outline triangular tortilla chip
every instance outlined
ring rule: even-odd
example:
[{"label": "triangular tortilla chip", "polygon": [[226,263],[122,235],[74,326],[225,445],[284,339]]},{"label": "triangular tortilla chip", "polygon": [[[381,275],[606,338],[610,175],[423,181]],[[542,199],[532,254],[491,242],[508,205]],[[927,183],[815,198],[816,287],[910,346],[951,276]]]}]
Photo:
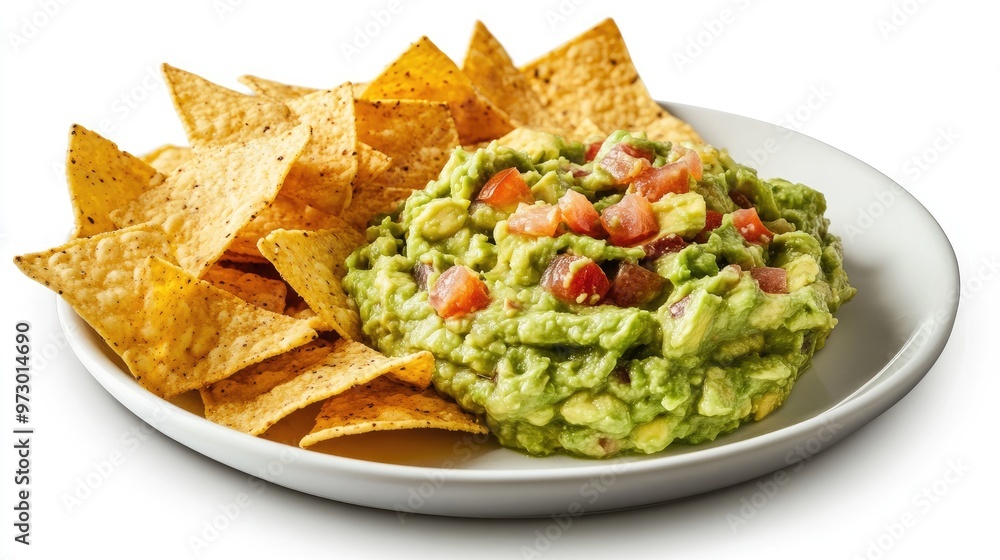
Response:
[{"label": "triangular tortilla chip", "polygon": [[649,139],[660,141],[668,141],[676,143],[687,142],[703,145],[704,141],[698,133],[686,122],[672,115],[668,114],[660,118],[644,125],[640,130],[646,133]]},{"label": "triangular tortilla chip", "polygon": [[533,89],[527,78],[519,71],[502,45],[481,21],[476,21],[474,29],[463,64],[462,70],[485,96],[507,114],[514,125],[535,128],[558,134],[565,128],[545,107],[537,92]]},{"label": "triangular tortilla chip", "polygon": [[258,241],[273,231],[279,229],[310,231],[333,228],[347,228],[351,225],[340,217],[309,206],[297,200],[279,194],[275,200],[242,229],[228,249],[227,256],[232,253],[253,257],[250,262],[267,262],[257,248]]},{"label": "triangular tortilla chip", "polygon": [[599,127],[589,118],[584,118],[573,130],[569,136],[570,140],[582,142],[602,141],[606,139],[609,133]]},{"label": "triangular tortilla chip", "polygon": [[221,256],[240,230],[274,199],[291,165],[302,151],[309,139],[309,126],[301,125],[282,135],[269,135],[256,140],[196,150],[194,158],[179,168],[159,186],[146,192],[123,208],[114,212],[111,217],[118,226],[126,226],[151,221],[163,227],[170,238],[181,267],[198,277]]},{"label": "triangular tortilla chip", "polygon": [[215,264],[202,276],[204,280],[221,289],[233,294],[247,302],[263,309],[277,313],[283,313],[285,308],[287,289],[285,282],[264,277],[253,273]]},{"label": "triangular tortilla chip", "polygon": [[259,309],[226,292],[193,277],[166,260],[173,259],[166,236],[153,224],[143,224],[73,241],[49,251],[15,257],[15,263],[25,274],[60,294],[98,333],[123,360],[140,384],[161,397],[168,398],[224,378],[247,366],[310,341],[317,335],[305,322]]},{"label": "triangular tortilla chip", "polygon": [[427,351],[400,357],[386,357],[362,344],[342,339],[332,343],[319,339],[311,343],[242,370],[230,377],[201,390],[207,419],[257,436],[282,418],[295,411],[387,374],[423,389],[429,386],[434,364],[433,355]]},{"label": "triangular tortilla chip", "polygon": [[239,81],[248,87],[258,95],[265,96],[283,102],[318,91],[317,89],[301,86],[287,84],[250,75],[245,75],[238,78]]},{"label": "triangular tortilla chip", "polygon": [[448,103],[455,120],[457,130],[463,144],[476,142],[501,136],[513,128],[506,114],[481,94],[469,78],[463,74],[454,62],[426,37],[422,37],[368,85],[361,97],[367,100],[404,99],[421,99]]},{"label": "triangular tortilla chip", "polygon": [[189,160],[193,157],[193,150],[189,147],[183,147],[170,144],[166,144],[140,157],[143,161],[151,166],[164,175],[168,175],[181,165]]},{"label": "triangular tortilla chip", "polygon": [[643,126],[669,114],[649,94],[638,74],[619,29],[612,19],[606,19],[598,25],[520,69],[541,96],[546,108],[568,123],[575,123],[589,117],[599,128],[606,130],[641,130]]},{"label": "triangular tortilla chip", "polygon": [[288,176],[281,193],[333,214],[339,214],[350,202],[352,185],[358,172],[358,140],[355,125],[354,95],[350,83],[346,83],[334,89],[318,91],[288,101],[288,106],[297,117],[312,128],[312,139]]},{"label": "triangular tortilla chip", "polygon": [[267,134],[280,134],[299,122],[284,103],[266,97],[246,95],[211,82],[195,74],[164,64],[162,68],[176,109],[192,147],[223,144],[254,139]]},{"label": "triangular tortilla chip", "polygon": [[382,376],[367,384],[356,387],[324,401],[314,427],[300,442],[300,447],[306,448],[322,441],[341,436],[387,430],[430,428],[483,434],[487,433],[487,428],[453,402],[438,396],[432,389],[423,391]]},{"label": "triangular tortilla chip", "polygon": [[404,201],[412,194],[413,190],[408,188],[399,188],[386,187],[360,191],[351,205],[343,214],[346,221],[357,230],[365,230],[375,217],[385,214],[390,214],[395,211],[399,204]]},{"label": "triangular tortilla chip", "polygon": [[374,183],[377,178],[391,166],[392,158],[386,154],[373,148],[364,142],[357,142],[358,160],[358,172],[352,185],[352,189],[355,191],[359,188],[365,187]]},{"label": "triangular tortilla chip", "polygon": [[435,179],[460,141],[458,131],[446,104],[420,100],[389,100],[379,101],[357,100],[356,105],[356,121],[360,140],[392,158],[393,165],[374,181],[387,188],[408,189],[423,189],[429,181]]},{"label": "triangular tortilla chip", "polygon": [[123,206],[149,189],[151,185],[160,183],[164,177],[155,169],[140,159],[119,149],[115,143],[75,123],[70,129],[66,166],[67,180],[75,222],[74,237],[86,237],[117,229],[109,215],[112,211]]},{"label": "triangular tortilla chip", "polygon": [[345,261],[352,251],[364,241],[362,237],[354,228],[334,228],[319,231],[275,230],[258,242],[258,249],[274,266],[283,279],[302,297],[324,322],[330,325],[343,337],[361,341],[362,335],[359,315],[354,302],[348,296],[340,283],[346,272]]}]

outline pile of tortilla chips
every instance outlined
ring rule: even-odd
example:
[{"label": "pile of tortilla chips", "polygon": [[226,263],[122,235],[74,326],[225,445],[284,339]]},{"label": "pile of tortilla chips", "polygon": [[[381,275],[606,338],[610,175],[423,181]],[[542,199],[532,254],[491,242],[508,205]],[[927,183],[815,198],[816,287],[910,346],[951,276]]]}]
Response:
[{"label": "pile of tortilla chips", "polygon": [[554,132],[578,141],[602,136],[615,129],[645,130],[659,140],[701,142],[690,126],[665,111],[646,92],[614,21],[608,20],[522,68],[517,68],[495,37],[478,21],[462,68],[423,36],[375,78],[364,84],[345,82],[323,90],[294,86],[252,76],[239,78],[253,93],[233,91],[187,71],[164,64],[163,72],[190,146],[165,145],[140,158],[78,124],[71,127],[66,166],[76,225],[72,240],[60,247],[14,258],[22,272],[60,294],[120,357],[140,385],[167,400],[197,390],[209,420],[259,436],[284,417],[311,404],[321,403],[314,427],[299,440],[303,448],[333,437],[379,430],[429,427],[485,434],[482,423],[430,388],[435,358],[429,353],[387,357],[366,346],[357,309],[342,287],[346,257],[364,241],[363,228],[374,215],[392,211],[398,203],[436,177],[454,149],[498,140],[514,147],[534,131]]}]

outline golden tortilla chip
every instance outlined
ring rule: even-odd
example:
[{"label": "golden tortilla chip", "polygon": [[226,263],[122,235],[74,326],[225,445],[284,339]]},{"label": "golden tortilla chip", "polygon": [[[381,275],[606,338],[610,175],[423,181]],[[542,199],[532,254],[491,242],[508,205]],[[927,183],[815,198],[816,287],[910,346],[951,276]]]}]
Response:
[{"label": "golden tortilla chip", "polygon": [[669,141],[674,143],[687,142],[698,144],[705,143],[698,133],[686,122],[672,115],[668,114],[665,116],[644,125],[640,130],[646,133],[649,139],[661,141]]},{"label": "golden tortilla chip", "polygon": [[649,94],[638,74],[619,29],[612,19],[606,19],[598,25],[520,69],[541,96],[546,108],[565,122],[576,123],[588,117],[600,128],[606,130],[641,130],[643,125],[669,115]]},{"label": "golden tortilla chip", "polygon": [[362,142],[357,142],[358,160],[358,172],[353,182],[352,187],[355,191],[359,188],[365,187],[372,184],[377,178],[391,166],[392,158],[386,154]]},{"label": "golden tortilla chip", "polygon": [[284,313],[287,291],[287,287],[284,282],[268,278],[249,272],[216,264],[207,270],[202,279],[209,282],[213,285],[237,296],[245,301],[263,309],[278,313]]},{"label": "golden tortilla chip", "polygon": [[121,150],[113,142],[75,123],[70,130],[66,167],[67,179],[76,228],[72,237],[80,238],[114,230],[116,226],[109,216],[112,211],[123,206],[143,193],[153,185],[162,181],[162,175],[155,169],[138,158]]},{"label": "golden tortilla chip", "polygon": [[170,144],[165,144],[146,154],[139,156],[142,160],[164,175],[168,175],[173,172],[176,168],[185,163],[193,157],[193,150],[189,147],[183,147]]},{"label": "golden tortilla chip", "polygon": [[351,205],[343,214],[344,219],[353,227],[358,230],[365,230],[376,216],[393,213],[398,205],[409,197],[413,190],[406,188],[405,189],[385,187],[361,191],[353,201]]},{"label": "golden tortilla chip", "polygon": [[224,262],[238,264],[259,264],[270,263],[262,255],[256,254],[248,254],[227,250],[223,254],[218,260],[217,262]]},{"label": "golden tortilla chip", "polygon": [[481,94],[469,78],[463,74],[456,64],[426,37],[422,37],[368,85],[361,97],[369,101],[395,99],[419,99],[449,103],[462,144],[472,143],[501,136],[513,128],[506,114]]},{"label": "golden tortilla chip", "polygon": [[[280,193],[271,204],[263,210],[239,232],[224,257],[232,260],[230,253],[237,253],[243,256],[252,257],[248,262],[268,262],[260,253],[257,247],[258,241],[273,231],[279,229],[314,231],[322,229],[351,227],[344,219],[307,205],[297,200],[284,196]],[[239,256],[234,260],[240,260]]]},{"label": "golden tortilla chip", "polygon": [[565,127],[547,110],[537,92],[533,89],[526,76],[519,71],[504,48],[481,21],[476,21],[474,29],[463,64],[462,70],[482,93],[509,116],[512,124],[522,127],[531,127],[555,133],[561,133]]},{"label": "golden tortilla chip", "polygon": [[215,145],[251,140],[267,134],[281,134],[298,123],[285,103],[265,97],[247,95],[218,85],[192,73],[164,64],[162,68],[176,109],[192,147]]},{"label": "golden tortilla chip", "polygon": [[434,364],[433,355],[426,351],[402,357],[386,357],[360,343],[341,339],[333,343],[318,339],[311,343],[252,366],[201,390],[207,419],[253,435],[261,434],[282,418],[295,411],[387,374],[422,389],[429,387]]},{"label": "golden tortilla chip", "polygon": [[282,189],[283,194],[330,213],[339,214],[350,202],[352,185],[358,173],[358,140],[355,125],[354,95],[350,83],[346,83],[334,89],[318,91],[288,101],[288,106],[300,121],[312,127],[312,139],[289,174]]},{"label": "golden tortilla chip", "polygon": [[487,433],[487,428],[477,421],[475,417],[465,412],[456,404],[437,395],[433,389],[422,390],[381,377],[367,384],[356,387],[324,401],[314,427],[300,442],[300,447],[306,448],[322,441],[341,436],[387,430],[430,428],[483,434]]},{"label": "golden tortilla chip", "polygon": [[354,228],[333,228],[319,231],[275,230],[259,241],[258,246],[261,253],[270,260],[283,279],[302,297],[324,322],[330,325],[342,337],[360,341],[362,337],[360,319],[356,306],[343,289],[340,281],[346,273],[345,260],[351,252],[363,242],[363,238]]},{"label": "golden tortilla chip", "polygon": [[603,130],[599,127],[589,118],[585,118],[576,126],[569,136],[571,140],[577,141],[585,143],[596,141],[602,141],[606,139],[609,133]]},{"label": "golden tortilla chip", "polygon": [[160,224],[170,238],[181,267],[195,276],[200,276],[224,253],[239,231],[274,199],[292,164],[302,151],[309,139],[309,126],[301,125],[281,135],[271,135],[242,143],[196,149],[193,159],[179,168],[159,186],[150,190],[112,214],[112,219],[119,227],[149,222]]},{"label": "golden tortilla chip", "polygon": [[250,75],[245,75],[238,78],[238,80],[259,95],[271,98],[283,102],[318,91],[317,89],[301,86],[287,84]]},{"label": "golden tortilla chip", "polygon": [[387,188],[408,189],[423,189],[429,181],[435,179],[455,148],[460,144],[459,134],[446,104],[420,100],[389,100],[377,101],[359,100],[355,103],[357,127],[360,140],[392,158],[392,166],[378,177],[378,184]]},{"label": "golden tortilla chip", "polygon": [[155,225],[144,224],[74,241],[48,251],[16,257],[14,262],[25,274],[60,294],[95,330],[122,359],[138,382],[156,395],[168,398],[224,378],[249,365],[307,342],[316,336],[316,332],[301,321],[259,309],[230,294],[192,276],[166,260],[173,259],[166,235]]}]

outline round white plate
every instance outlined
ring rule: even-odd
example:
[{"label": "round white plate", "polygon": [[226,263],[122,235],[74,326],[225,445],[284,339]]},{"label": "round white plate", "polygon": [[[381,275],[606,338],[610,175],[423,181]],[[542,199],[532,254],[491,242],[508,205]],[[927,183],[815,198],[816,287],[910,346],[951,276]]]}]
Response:
[{"label": "round white plate", "polygon": [[468,435],[411,433],[407,444],[401,435],[362,440],[361,447],[402,446],[394,459],[376,449],[350,454],[377,458],[360,459],[307,450],[234,431],[156,397],[138,385],[97,335],[60,299],[59,316],[74,350],[87,369],[124,406],[169,437],[219,462],[282,486],[338,501],[412,513],[484,517],[571,515],[639,506],[680,498],[741,482],[788,466],[826,448],[884,412],[911,390],[937,360],[952,330],[959,299],[958,265],[949,241],[933,218],[915,199],[887,177],[853,157],[809,137],[767,123],[703,108],[666,104],[668,109],[691,123],[710,143],[727,148],[736,160],[757,168],[762,178],[780,177],[814,187],[826,195],[832,231],[843,238],[846,256],[845,267],[859,294],[838,313],[839,323],[809,370],[801,376],[784,406],[761,422],[751,423],[711,443],[697,446],[674,445],[661,454],[597,461],[564,457],[532,458]]}]

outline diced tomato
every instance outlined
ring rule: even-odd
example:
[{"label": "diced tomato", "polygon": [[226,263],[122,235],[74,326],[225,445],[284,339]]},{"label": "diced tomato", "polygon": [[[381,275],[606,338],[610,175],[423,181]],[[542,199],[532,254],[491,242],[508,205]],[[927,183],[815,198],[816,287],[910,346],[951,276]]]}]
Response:
[{"label": "diced tomato", "polygon": [[641,148],[626,143],[618,144],[618,147],[627,154],[633,157],[647,160],[651,164],[655,157],[655,152],[649,149]]},{"label": "diced tomato", "polygon": [[640,195],[633,193],[625,195],[621,201],[605,209],[601,217],[601,221],[610,238],[612,244],[618,246],[631,246],[649,238],[659,232],[659,226],[655,214],[649,201]]},{"label": "diced tomato", "polygon": [[618,144],[612,148],[604,158],[600,161],[599,165],[607,171],[615,180],[617,185],[625,186],[632,182],[642,171],[650,166],[650,162],[643,158],[630,155],[623,146],[629,146],[626,144]]},{"label": "diced tomato", "polygon": [[594,142],[588,145],[585,155],[586,162],[593,161],[600,149],[603,144],[603,140],[598,142]]},{"label": "diced tomato", "polygon": [[619,307],[635,307],[643,305],[651,301],[659,295],[664,285],[664,279],[657,274],[635,264],[624,261],[619,264],[617,272],[607,294],[607,300]]},{"label": "diced tomato", "polygon": [[744,209],[748,209],[753,207],[752,201],[745,195],[737,191],[730,191],[729,194],[730,199],[740,208]]},{"label": "diced tomato", "polygon": [[706,210],[706,224],[702,231],[695,237],[695,241],[699,243],[707,242],[709,234],[716,229],[721,226],[723,214],[712,210]]},{"label": "diced tomato", "polygon": [[757,282],[761,290],[767,293],[776,294],[784,294],[788,293],[787,278],[787,272],[784,268],[768,267],[759,267],[750,269],[750,274]]},{"label": "diced tomato", "polygon": [[701,180],[703,176],[703,166],[700,157],[696,151],[680,146],[674,146],[673,151],[681,155],[676,162],[682,162],[687,168],[691,177],[692,177],[696,180]]},{"label": "diced tomato", "polygon": [[678,160],[660,167],[646,167],[633,180],[636,190],[651,202],[655,202],[668,193],[685,193],[689,191],[689,170],[685,163]]},{"label": "diced tomato", "polygon": [[439,316],[446,318],[458,317],[487,307],[491,301],[487,287],[477,274],[467,267],[460,265],[456,265],[443,272],[429,291],[429,301]]},{"label": "diced tomato", "polygon": [[590,174],[590,173],[591,172],[581,168],[582,169],[576,169],[572,171],[572,175],[575,179],[576,178],[584,177]]},{"label": "diced tomato", "polygon": [[596,238],[606,237],[606,233],[603,228],[599,214],[586,196],[574,190],[569,190],[558,200],[558,206],[563,220],[572,232]]},{"label": "diced tomato", "polygon": [[508,212],[515,210],[519,203],[530,204],[534,202],[534,198],[529,187],[525,182],[516,168],[512,167],[501,170],[493,175],[481,189],[476,199],[484,202],[495,208]]},{"label": "diced tomato", "polygon": [[642,246],[645,253],[645,261],[649,261],[654,260],[665,254],[680,252],[688,243],[679,236],[673,233],[669,234],[660,236]]},{"label": "diced tomato", "polygon": [[562,254],[555,257],[548,265],[542,276],[541,285],[556,297],[564,301],[588,305],[597,305],[608,291],[610,284],[604,272],[599,265],[589,258],[574,255]]},{"label": "diced tomato", "polygon": [[414,267],[411,273],[417,285],[420,290],[427,290],[428,286],[428,280],[434,269],[431,265],[417,262]]},{"label": "diced tomato", "polygon": [[528,235],[538,237],[555,236],[562,221],[561,211],[558,206],[546,204],[539,204],[535,205],[521,204],[508,220],[508,228],[511,233]]},{"label": "diced tomato", "polygon": [[739,232],[748,242],[753,243],[761,244],[769,242],[775,235],[766,228],[760,220],[755,208],[735,210],[731,215],[733,223],[736,228]]}]

